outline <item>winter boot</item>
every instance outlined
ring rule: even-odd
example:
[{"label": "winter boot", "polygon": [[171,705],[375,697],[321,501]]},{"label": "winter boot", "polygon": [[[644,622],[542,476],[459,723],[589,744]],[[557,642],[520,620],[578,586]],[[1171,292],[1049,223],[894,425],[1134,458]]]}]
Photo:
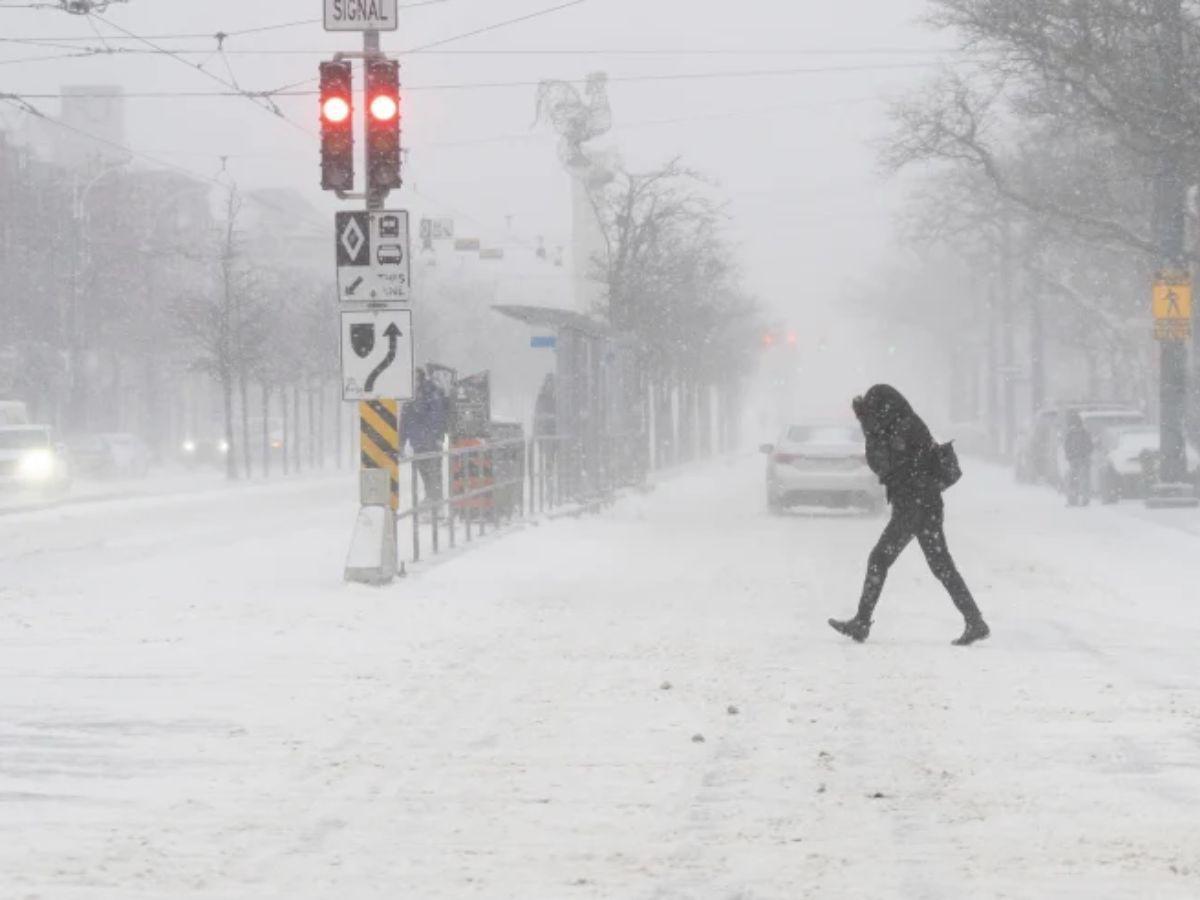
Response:
[{"label": "winter boot", "polygon": [[985,639],[990,635],[990,629],[986,623],[981,617],[967,622],[964,632],[960,637],[951,643],[956,646],[967,646],[977,641]]},{"label": "winter boot", "polygon": [[829,625],[835,630],[859,643],[864,642],[868,637],[872,621],[861,619],[857,617],[844,621],[833,619],[828,620]]}]

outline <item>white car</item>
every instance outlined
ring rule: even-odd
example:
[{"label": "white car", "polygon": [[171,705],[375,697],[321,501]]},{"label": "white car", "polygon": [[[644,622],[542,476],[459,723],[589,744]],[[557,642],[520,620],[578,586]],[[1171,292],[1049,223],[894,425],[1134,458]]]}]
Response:
[{"label": "white car", "polygon": [[789,426],[775,444],[764,445],[760,448],[768,457],[766,479],[768,508],[774,513],[798,505],[836,507],[859,507],[875,513],[885,505],[885,493],[875,474],[868,467],[865,455],[865,440],[858,424],[803,424]]},{"label": "white car", "polygon": [[[1092,456],[1092,487],[1105,503],[1115,503],[1122,499],[1142,499],[1149,494],[1153,472],[1157,470],[1159,453],[1160,433],[1157,426],[1146,425],[1112,427],[1102,431],[1096,443]],[[1200,452],[1189,442],[1186,446],[1188,481],[1200,485]]]},{"label": "white car", "polygon": [[63,456],[52,442],[50,429],[43,425],[0,426],[0,492],[15,492],[32,493],[44,496],[59,494],[67,490],[70,480],[67,464]]}]

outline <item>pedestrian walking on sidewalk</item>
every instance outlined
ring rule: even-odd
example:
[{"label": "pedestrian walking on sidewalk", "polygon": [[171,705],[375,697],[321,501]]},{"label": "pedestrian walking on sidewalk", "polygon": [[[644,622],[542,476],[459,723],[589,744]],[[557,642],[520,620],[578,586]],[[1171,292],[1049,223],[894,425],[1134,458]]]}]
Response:
[{"label": "pedestrian walking on sidewalk", "polygon": [[901,393],[891,385],[878,384],[851,404],[865,434],[867,463],[885,487],[892,515],[870,557],[857,613],[851,620],[828,620],[831,627],[861,643],[868,637],[874,612],[890,567],[909,543],[916,538],[934,575],[942,583],[965,621],[965,631],[953,644],[963,646],[988,637],[990,631],[949,552],[944,532],[944,504],[941,492],[958,479],[957,463],[950,445],[937,445],[928,428]]},{"label": "pedestrian walking on sidewalk", "polygon": [[1078,411],[1073,411],[1068,414],[1067,421],[1068,426],[1064,436],[1063,448],[1068,464],[1067,487],[1067,506],[1090,505],[1091,496],[1091,461],[1094,448],[1094,441]]}]

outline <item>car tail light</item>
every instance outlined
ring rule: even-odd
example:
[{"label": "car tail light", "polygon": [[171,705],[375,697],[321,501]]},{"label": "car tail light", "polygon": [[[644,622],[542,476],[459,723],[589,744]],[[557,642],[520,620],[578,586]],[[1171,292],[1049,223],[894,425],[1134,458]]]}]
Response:
[{"label": "car tail light", "polygon": [[772,458],[774,463],[783,464],[790,464],[794,463],[800,459],[799,455],[784,453],[775,453]]}]

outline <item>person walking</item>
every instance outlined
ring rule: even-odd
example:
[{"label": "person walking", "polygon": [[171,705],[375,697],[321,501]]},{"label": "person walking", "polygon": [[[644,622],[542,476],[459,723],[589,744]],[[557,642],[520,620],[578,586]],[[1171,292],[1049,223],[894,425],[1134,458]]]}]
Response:
[{"label": "person walking", "polygon": [[1067,427],[1064,437],[1064,452],[1068,463],[1067,486],[1067,506],[1090,505],[1091,496],[1091,460],[1094,448],[1093,438],[1085,426],[1082,417],[1078,411],[1071,411],[1067,418]]},{"label": "person walking", "polygon": [[892,506],[891,517],[868,560],[867,571],[856,615],[848,620],[829,619],[830,627],[860,643],[868,639],[872,618],[890,568],[908,544],[916,538],[935,577],[940,581],[966,622],[963,634],[951,643],[962,647],[988,637],[991,632],[950,554],[944,531],[944,504],[941,492],[954,481],[943,469],[941,452],[928,428],[897,388],[879,383],[851,403],[865,435],[867,463],[885,487],[888,501]]}]

